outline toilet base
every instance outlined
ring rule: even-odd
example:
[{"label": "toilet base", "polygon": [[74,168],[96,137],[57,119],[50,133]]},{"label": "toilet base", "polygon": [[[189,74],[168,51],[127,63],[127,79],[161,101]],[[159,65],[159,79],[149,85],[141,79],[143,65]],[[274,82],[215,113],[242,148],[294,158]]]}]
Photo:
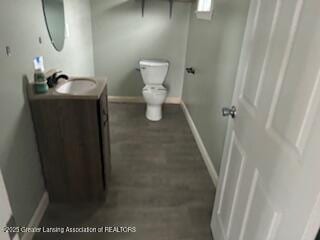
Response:
[{"label": "toilet base", "polygon": [[160,121],[162,118],[162,105],[153,105],[147,104],[146,114],[146,118],[151,121]]}]

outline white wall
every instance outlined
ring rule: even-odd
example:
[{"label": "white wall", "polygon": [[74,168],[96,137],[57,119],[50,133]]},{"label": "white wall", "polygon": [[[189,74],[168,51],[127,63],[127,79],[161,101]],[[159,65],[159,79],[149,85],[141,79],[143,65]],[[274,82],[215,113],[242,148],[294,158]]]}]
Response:
[{"label": "white wall", "polygon": [[160,58],[169,60],[171,64],[166,84],[169,90],[169,96],[177,97],[181,96],[183,82],[188,28],[190,8],[191,4],[175,1],[173,9],[173,16],[171,20],[169,17],[169,1],[151,0],[146,0],[145,16],[141,17],[141,1],[135,0],[91,0],[93,29],[94,49],[95,71],[97,76],[108,76],[108,84],[109,95],[116,96],[142,96],[143,83],[139,72],[135,69],[138,65],[139,60],[143,58]]},{"label": "white wall", "polygon": [[227,123],[227,120],[221,116],[221,109],[225,106],[230,106],[243,38],[250,0],[215,0],[215,6],[212,21],[198,20],[193,12],[196,10],[196,3],[192,6],[187,53],[187,66],[193,66],[196,70],[196,75],[190,75],[186,74],[184,83],[183,96],[183,100],[186,104],[196,126],[199,132],[217,172],[219,171]]},{"label": "white wall", "polygon": [[[32,61],[35,55],[43,55],[47,69],[52,68],[59,68],[71,74],[80,75],[94,75],[90,7],[89,0],[65,0],[66,10],[66,17],[70,30],[70,37],[66,41],[65,46],[62,52],[55,51],[48,36],[43,14],[41,0],[0,0],[0,167],[3,173],[14,215],[18,225],[27,225],[44,191],[44,186],[31,118],[27,100],[24,94],[23,77],[26,76],[30,81],[33,77],[33,68]],[[11,57],[5,56],[5,48],[8,44],[13,52]],[[38,37],[42,37],[43,43],[39,44]]]}]

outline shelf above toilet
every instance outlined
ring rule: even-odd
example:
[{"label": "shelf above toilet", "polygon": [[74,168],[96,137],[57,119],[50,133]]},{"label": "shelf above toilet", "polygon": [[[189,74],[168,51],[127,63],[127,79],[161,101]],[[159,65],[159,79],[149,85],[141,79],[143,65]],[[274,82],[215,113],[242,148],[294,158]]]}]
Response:
[{"label": "shelf above toilet", "polygon": [[[169,2],[169,17],[172,18],[173,12],[173,5],[174,1],[183,2],[195,2],[195,0],[165,0]],[[141,5],[142,17],[144,17],[145,9],[145,4],[146,0],[141,0]]]}]

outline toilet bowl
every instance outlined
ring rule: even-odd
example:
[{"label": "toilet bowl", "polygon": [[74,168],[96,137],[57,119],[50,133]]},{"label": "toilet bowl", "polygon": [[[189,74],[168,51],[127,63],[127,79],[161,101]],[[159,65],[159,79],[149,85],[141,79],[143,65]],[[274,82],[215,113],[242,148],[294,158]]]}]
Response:
[{"label": "toilet bowl", "polygon": [[146,116],[148,120],[154,121],[158,121],[162,119],[162,105],[164,102],[166,98],[167,94],[167,90],[162,86],[156,86],[148,85],[143,88],[143,96],[147,104],[146,112]]},{"label": "toilet bowl", "polygon": [[167,96],[167,89],[162,85],[164,82],[168,73],[169,63],[168,61],[156,60],[142,60],[138,63],[140,63],[140,69],[141,73],[145,86],[142,91],[142,94],[147,105],[146,110],[146,116],[148,120],[154,121],[158,121],[162,119],[162,104],[164,103]]}]

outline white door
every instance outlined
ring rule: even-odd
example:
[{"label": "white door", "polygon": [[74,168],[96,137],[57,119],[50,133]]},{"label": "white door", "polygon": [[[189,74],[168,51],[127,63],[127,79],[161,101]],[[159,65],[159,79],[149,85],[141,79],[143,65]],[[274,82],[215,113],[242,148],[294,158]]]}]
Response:
[{"label": "white door", "polygon": [[[9,234],[3,231],[4,229],[2,228],[6,227],[6,225],[11,217],[12,214],[10,205],[6,190],[2,175],[0,170],[0,239],[3,240],[10,240],[9,235]],[[16,234],[15,239],[18,239],[18,237]]]},{"label": "white door", "polygon": [[229,118],[228,130],[211,226],[215,240],[314,240],[320,221],[320,82],[320,0],[252,0],[250,8],[233,100],[238,112],[235,119]]}]

